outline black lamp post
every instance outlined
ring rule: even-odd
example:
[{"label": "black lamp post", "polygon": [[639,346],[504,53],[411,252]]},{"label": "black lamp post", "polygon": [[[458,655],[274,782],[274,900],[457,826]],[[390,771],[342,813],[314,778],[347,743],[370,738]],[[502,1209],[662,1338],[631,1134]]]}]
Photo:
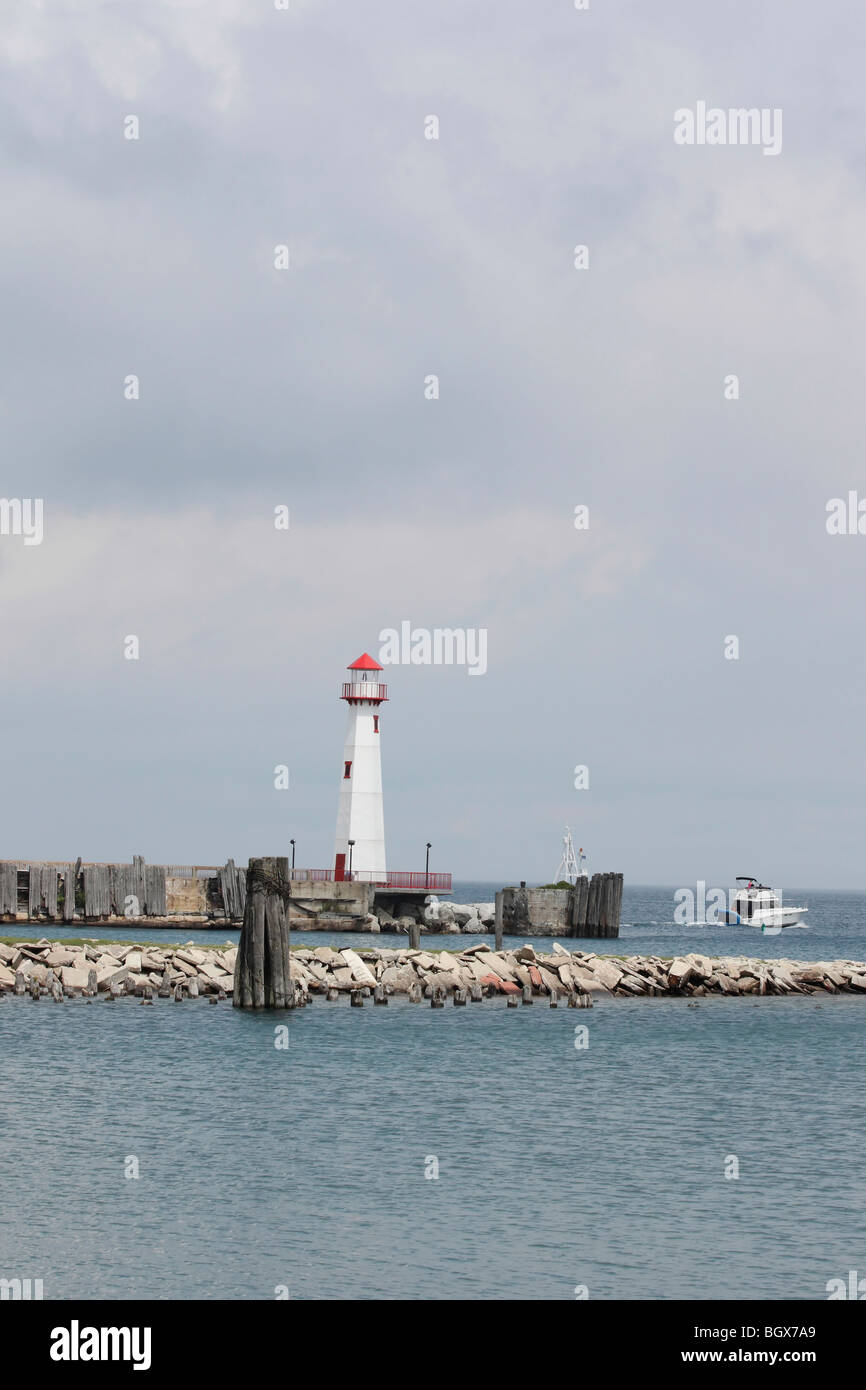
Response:
[{"label": "black lamp post", "polygon": [[295,840],[291,838],[290,842],[292,849],[291,865],[292,871],[294,871],[295,865]]},{"label": "black lamp post", "polygon": [[352,866],[353,848],[355,844],[354,840],[350,839],[348,840],[349,854],[348,876],[351,882],[352,876]]},{"label": "black lamp post", "polygon": [[429,887],[429,862],[431,843],[427,841],[426,848],[425,881],[425,887]]}]

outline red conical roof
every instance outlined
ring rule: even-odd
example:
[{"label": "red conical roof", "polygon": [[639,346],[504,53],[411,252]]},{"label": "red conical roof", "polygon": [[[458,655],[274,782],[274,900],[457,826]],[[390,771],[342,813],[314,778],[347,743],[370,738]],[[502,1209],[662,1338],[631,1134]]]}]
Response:
[{"label": "red conical roof", "polygon": [[365,653],[346,668],[350,670],[381,670],[384,668],[368,654]]}]

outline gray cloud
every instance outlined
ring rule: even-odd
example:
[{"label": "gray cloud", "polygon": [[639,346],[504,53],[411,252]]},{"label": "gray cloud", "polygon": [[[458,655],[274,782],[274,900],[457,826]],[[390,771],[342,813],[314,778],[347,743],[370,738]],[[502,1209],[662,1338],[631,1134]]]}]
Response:
[{"label": "gray cloud", "polygon": [[[866,484],[862,460],[863,144],[856,52],[864,21],[848,4],[737,3],[704,13],[685,3],[541,7],[522,4],[294,5],[288,16],[248,2],[111,6],[14,4],[0,31],[0,126],[9,210],[0,229],[0,268],[6,324],[0,355],[5,495],[45,497],[46,541],[31,551],[0,537],[3,673],[9,728],[2,852],[207,860],[280,847],[293,832],[317,862],[329,857],[343,719],[335,694],[342,666],[398,622],[489,628],[490,673],[481,681],[447,669],[397,668],[383,727],[389,853],[394,866],[412,867],[430,837],[444,866],[467,876],[536,877],[554,871],[565,818],[600,866],[622,867],[632,880],[723,880],[747,863],[784,883],[856,885],[864,816],[859,607],[866,539],[825,535],[825,500]],[[784,107],[784,152],[675,147],[672,112],[696,101]],[[292,507],[292,531],[278,536],[268,522],[277,502]],[[124,633],[141,633],[142,662],[121,661]],[[268,771],[288,761],[292,791],[272,792]],[[590,764],[591,792],[574,792],[570,769]],[[272,270],[275,243],[290,244],[292,270]],[[740,634],[741,661],[722,660],[725,634]],[[571,527],[577,502],[591,505],[590,532]],[[122,399],[128,372],[141,375],[141,401]],[[129,111],[141,117],[141,141],[121,138]],[[590,245],[590,270],[572,269],[574,244]],[[725,402],[722,380],[738,373],[742,399]],[[424,401],[424,376],[440,375],[441,400]],[[422,138],[427,113],[441,118],[439,143]]]}]

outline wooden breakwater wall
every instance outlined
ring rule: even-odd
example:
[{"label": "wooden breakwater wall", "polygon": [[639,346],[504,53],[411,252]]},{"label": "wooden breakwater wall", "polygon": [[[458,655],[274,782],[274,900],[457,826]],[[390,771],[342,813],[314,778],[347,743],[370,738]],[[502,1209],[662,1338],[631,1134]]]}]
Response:
[{"label": "wooden breakwater wall", "polygon": [[496,939],[503,935],[545,935],[590,938],[616,938],[619,933],[623,888],[623,874],[608,872],[581,878],[570,888],[527,888],[525,884],[500,890],[496,895]]},{"label": "wooden breakwater wall", "polygon": [[59,922],[120,920],[124,919],[240,921],[243,917],[246,888],[246,869],[237,867],[231,859],[222,867],[149,865],[141,856],[134,856],[130,864],[112,863],[0,861],[0,921]]}]

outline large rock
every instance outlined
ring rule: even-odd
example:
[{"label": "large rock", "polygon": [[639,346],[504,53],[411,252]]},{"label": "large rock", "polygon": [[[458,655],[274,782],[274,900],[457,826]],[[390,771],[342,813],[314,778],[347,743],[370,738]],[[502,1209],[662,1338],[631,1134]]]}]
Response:
[{"label": "large rock", "polygon": [[328,968],[319,961],[314,958],[306,961],[305,966],[312,977],[322,983],[327,981],[329,974]]},{"label": "large rock", "polygon": [[369,968],[354,951],[345,948],[341,953],[344,961],[350,970],[353,978],[358,984],[375,986],[376,982],[375,977]]},{"label": "large rock", "polygon": [[800,982],[821,987],[825,987],[825,971],[823,965],[817,964],[808,966],[799,972],[799,978]]},{"label": "large rock", "polygon": [[837,988],[842,989],[846,988],[848,984],[848,977],[839,967],[826,963],[822,963],[824,971],[825,977],[831,981]]},{"label": "large rock", "polygon": [[650,986],[647,980],[636,974],[624,974],[617,987],[618,990],[624,990],[632,994],[639,995],[643,995],[647,993]]},{"label": "large rock", "polygon": [[612,962],[596,956],[591,959],[591,973],[606,989],[612,991],[618,984],[624,972]]},{"label": "large rock", "polygon": [[694,965],[690,960],[683,958],[676,958],[671,964],[668,971],[668,985],[673,990],[682,990],[695,975]]},{"label": "large rock", "polygon": [[396,992],[403,992],[407,993],[416,981],[416,974],[410,965],[405,964],[398,966],[394,965],[386,967],[381,978],[381,982],[386,988],[390,987]]},{"label": "large rock", "polygon": [[205,965],[198,967],[190,964],[178,956],[172,957],[171,964],[175,971],[179,972],[187,978],[193,978],[197,976],[200,970],[204,971]]},{"label": "large rock", "polygon": [[206,960],[201,966],[198,972],[199,977],[203,975],[208,978],[221,983],[226,972],[214,963]]},{"label": "large rock", "polygon": [[514,981],[514,967],[501,954],[487,951],[477,953],[475,958],[484,969],[485,973],[492,971],[502,979]]},{"label": "large rock", "polygon": [[563,992],[563,984],[559,976],[544,966],[540,965],[537,968],[544,986],[549,994],[558,994]]},{"label": "large rock", "polygon": [[788,970],[778,964],[774,964],[771,968],[771,976],[774,984],[780,992],[803,992],[802,987],[794,978]]},{"label": "large rock", "polygon": [[699,953],[692,953],[684,958],[691,966],[691,979],[695,982],[704,982],[712,976],[714,969],[714,962],[709,958]]},{"label": "large rock", "polygon": [[490,973],[490,970],[481,963],[477,956],[473,956],[464,958],[464,965],[467,972],[471,974],[474,979],[479,982]]},{"label": "large rock", "polygon": [[721,990],[723,994],[735,995],[739,993],[737,982],[728,975],[723,972],[718,972],[711,977],[710,983]]},{"label": "large rock", "polygon": [[454,918],[461,927],[465,926],[466,922],[478,916],[474,906],[469,906],[457,904],[452,904],[451,907]]},{"label": "large rock", "polygon": [[209,953],[190,947],[175,952],[178,958],[189,964],[197,966],[201,965],[207,961],[209,957]]},{"label": "large rock", "polygon": [[70,950],[59,948],[53,948],[42,956],[43,963],[53,967],[68,967],[72,966],[75,959],[75,954]]},{"label": "large rock", "polygon": [[77,969],[70,966],[61,967],[61,979],[64,989],[78,989],[85,990],[88,986],[88,982],[89,972],[85,969]]}]

